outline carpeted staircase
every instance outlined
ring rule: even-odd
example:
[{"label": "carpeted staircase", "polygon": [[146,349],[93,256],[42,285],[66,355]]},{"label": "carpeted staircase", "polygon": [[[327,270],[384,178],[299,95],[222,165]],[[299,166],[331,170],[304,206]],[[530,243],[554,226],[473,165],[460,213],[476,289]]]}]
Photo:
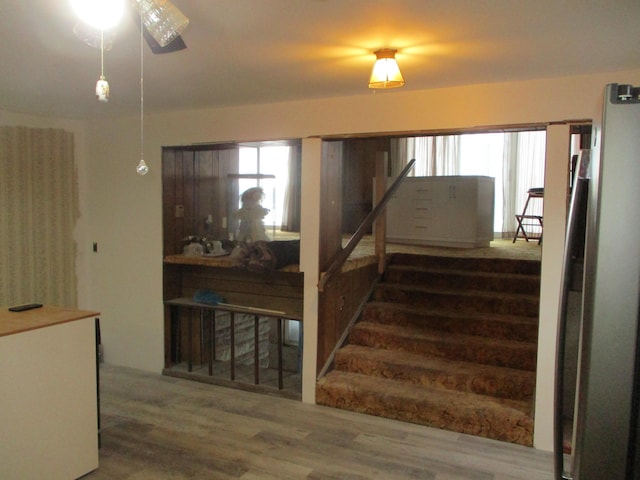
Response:
[{"label": "carpeted staircase", "polygon": [[333,370],[317,382],[316,400],[319,404],[371,414],[524,445],[533,445],[533,395],[535,386],[540,272],[540,261],[394,254],[385,274],[349,335],[347,344],[336,353]]}]

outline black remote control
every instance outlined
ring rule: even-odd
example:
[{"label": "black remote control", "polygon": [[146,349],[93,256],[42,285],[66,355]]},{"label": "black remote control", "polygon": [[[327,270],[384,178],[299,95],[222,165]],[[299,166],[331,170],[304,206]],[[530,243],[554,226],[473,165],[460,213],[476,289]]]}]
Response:
[{"label": "black remote control", "polygon": [[28,304],[10,307],[8,310],[14,312],[18,312],[39,308],[40,308],[44,305],[37,303],[31,303],[33,304]]}]

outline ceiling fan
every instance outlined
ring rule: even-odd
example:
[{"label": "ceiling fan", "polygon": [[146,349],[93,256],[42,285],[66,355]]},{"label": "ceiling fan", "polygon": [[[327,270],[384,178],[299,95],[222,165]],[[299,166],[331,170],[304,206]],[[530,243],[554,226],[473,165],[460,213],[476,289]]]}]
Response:
[{"label": "ceiling fan", "polygon": [[[129,0],[127,9],[138,28],[142,28],[142,34],[148,46],[154,54],[159,54],[175,52],[187,48],[181,34],[188,25],[189,20],[174,4],[167,0]],[[125,0],[118,2],[106,2],[98,0],[89,1],[83,0],[72,1],[74,8],[82,20],[75,24],[73,31],[75,35],[85,43],[96,48],[101,48],[107,51],[111,49],[116,33],[118,21],[125,6]],[[106,5],[112,5],[119,9],[112,13],[105,11]]]}]

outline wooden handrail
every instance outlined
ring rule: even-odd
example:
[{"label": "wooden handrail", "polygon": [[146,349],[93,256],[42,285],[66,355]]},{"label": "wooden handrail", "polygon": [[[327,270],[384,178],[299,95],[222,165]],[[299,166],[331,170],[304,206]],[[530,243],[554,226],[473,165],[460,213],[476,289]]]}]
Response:
[{"label": "wooden handrail", "polygon": [[378,203],[362,222],[356,231],[349,240],[346,246],[337,253],[330,264],[329,268],[322,275],[318,284],[319,291],[323,292],[326,285],[333,275],[340,270],[359,242],[383,210],[388,202],[399,186],[401,182],[408,174],[415,164],[415,159],[411,159],[397,177]]}]

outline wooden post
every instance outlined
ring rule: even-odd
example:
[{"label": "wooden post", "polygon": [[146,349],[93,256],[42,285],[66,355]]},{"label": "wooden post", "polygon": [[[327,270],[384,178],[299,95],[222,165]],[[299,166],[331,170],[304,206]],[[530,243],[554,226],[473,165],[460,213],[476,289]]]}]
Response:
[{"label": "wooden post", "polygon": [[[375,253],[378,258],[378,274],[384,274],[386,263],[386,207],[374,223],[375,239]],[[388,152],[377,152],[375,162],[376,175],[375,186],[375,204],[378,204],[382,198],[387,188],[387,176]]]}]

